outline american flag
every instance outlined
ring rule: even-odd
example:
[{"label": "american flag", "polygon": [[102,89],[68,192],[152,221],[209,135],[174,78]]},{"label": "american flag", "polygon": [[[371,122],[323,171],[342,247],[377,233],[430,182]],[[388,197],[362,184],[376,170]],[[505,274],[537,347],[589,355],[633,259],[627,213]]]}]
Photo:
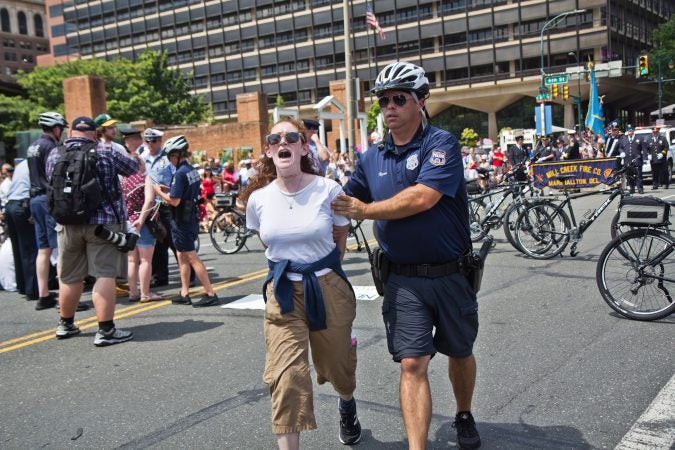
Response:
[{"label": "american flag", "polygon": [[386,40],[386,36],[377,19],[373,12],[371,5],[367,5],[366,20],[367,25],[368,25],[374,29],[379,33],[380,39]]}]

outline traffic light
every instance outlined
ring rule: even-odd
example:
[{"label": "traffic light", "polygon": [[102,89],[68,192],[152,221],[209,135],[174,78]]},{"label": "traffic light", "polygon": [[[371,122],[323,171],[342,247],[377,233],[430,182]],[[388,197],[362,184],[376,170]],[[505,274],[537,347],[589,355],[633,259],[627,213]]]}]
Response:
[{"label": "traffic light", "polygon": [[557,98],[558,96],[558,86],[557,84],[553,84],[552,87],[552,98]]},{"label": "traffic light", "polygon": [[648,55],[641,55],[638,59],[638,67],[637,74],[639,78],[644,78],[648,76],[649,72],[649,62]]},{"label": "traffic light", "polygon": [[568,100],[569,96],[569,87],[566,83],[563,87],[563,91],[562,96],[563,100]]}]

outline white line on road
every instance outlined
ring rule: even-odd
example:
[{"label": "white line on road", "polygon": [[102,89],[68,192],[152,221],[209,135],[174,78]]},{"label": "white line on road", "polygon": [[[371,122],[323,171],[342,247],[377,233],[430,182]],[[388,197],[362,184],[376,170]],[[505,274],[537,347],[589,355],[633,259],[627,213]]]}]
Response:
[{"label": "white line on road", "polygon": [[647,409],[635,423],[614,450],[663,449],[672,449],[675,442],[675,375],[673,375],[669,381],[659,393]]}]

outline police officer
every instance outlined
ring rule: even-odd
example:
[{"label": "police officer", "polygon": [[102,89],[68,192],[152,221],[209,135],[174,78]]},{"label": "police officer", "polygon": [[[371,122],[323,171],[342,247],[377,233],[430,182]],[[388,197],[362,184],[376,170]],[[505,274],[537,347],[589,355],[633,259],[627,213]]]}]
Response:
[{"label": "police officer", "polygon": [[642,173],[643,155],[645,152],[644,143],[641,139],[634,137],[634,131],[631,125],[627,123],[625,133],[619,145],[621,151],[620,155],[626,164],[633,164],[633,168],[627,176],[627,183],[630,189],[630,193],[634,193],[636,187],[639,194],[643,194],[643,178]]},{"label": "police officer", "polygon": [[[164,150],[168,159],[175,169],[170,188],[160,185],[155,185],[155,192],[162,200],[171,207],[172,218],[170,224],[173,243],[177,253],[181,282],[180,297],[171,301],[175,304],[190,304],[194,307],[201,307],[214,305],[218,300],[210,282],[206,269],[196,252],[195,243],[199,230],[199,208],[198,203],[201,191],[201,178],[198,171],[188,162],[189,152],[189,144],[182,134],[166,141]],[[206,292],[199,301],[192,302],[189,295],[190,275],[192,267]]]},{"label": "police officer", "polygon": [[[528,151],[523,147],[524,137],[521,132],[515,136],[515,144],[508,148],[506,156],[511,169],[526,161],[528,157]],[[515,172],[514,177],[517,181],[526,181],[527,179],[526,168],[520,168]]]},{"label": "police officer", "polygon": [[550,143],[550,139],[548,135],[544,135],[540,137],[540,141],[537,146],[535,150],[535,155],[538,155],[537,163],[554,162],[555,160],[555,153],[553,148]]},{"label": "police officer", "polygon": [[[425,102],[429,94],[429,82],[422,68],[410,63],[396,62],[385,67],[377,77],[373,89],[389,132],[383,142],[383,148],[366,152],[344,189],[350,197],[341,195],[333,202],[334,212],[356,219],[375,219],[378,240],[386,258],[391,262],[388,278],[384,281],[384,299],[382,307],[389,350],[395,360],[401,364],[400,403],[410,448],[426,447],[431,413],[431,396],[428,375],[429,360],[438,351],[448,356],[449,376],[456,402],[455,427],[460,448],[478,448],[481,441],[470,409],[476,375],[476,364],[472,349],[478,330],[477,302],[473,288],[458,270],[458,261],[470,245],[468,202],[459,143],[452,134],[428,124]],[[528,157],[520,135],[518,152],[513,164]]]},{"label": "police officer", "polygon": [[666,188],[669,188],[670,181],[666,165],[667,163],[667,152],[668,146],[667,141],[664,137],[660,135],[660,127],[656,125],[652,127],[652,135],[647,140],[647,147],[651,163],[652,179],[652,190],[658,189],[660,184],[664,184]]},{"label": "police officer", "polygon": [[619,145],[621,140],[620,126],[618,121],[612,121],[610,124],[611,133],[607,139],[605,149],[605,155],[607,158],[614,157],[619,157],[621,150]]}]

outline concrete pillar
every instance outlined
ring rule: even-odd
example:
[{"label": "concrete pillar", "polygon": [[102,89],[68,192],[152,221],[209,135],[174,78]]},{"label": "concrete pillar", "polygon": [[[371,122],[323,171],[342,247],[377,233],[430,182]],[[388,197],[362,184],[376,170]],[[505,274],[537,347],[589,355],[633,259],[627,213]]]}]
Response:
[{"label": "concrete pillar", "polygon": [[576,122],[576,109],[572,103],[564,103],[564,126],[569,129],[574,129],[574,125]]},{"label": "concrete pillar", "polygon": [[70,124],[76,118],[80,116],[86,116],[93,118],[106,111],[106,103],[105,84],[102,78],[88,75],[65,78],[62,83],[64,92],[64,104],[66,119]]},{"label": "concrete pillar", "polygon": [[496,116],[496,112],[488,112],[488,135],[494,142],[498,142],[498,133],[499,133]]},{"label": "concrete pillar", "polygon": [[255,92],[251,93],[244,93],[236,95],[236,99],[238,123],[259,122],[267,124],[268,120],[267,95],[261,92]]}]

